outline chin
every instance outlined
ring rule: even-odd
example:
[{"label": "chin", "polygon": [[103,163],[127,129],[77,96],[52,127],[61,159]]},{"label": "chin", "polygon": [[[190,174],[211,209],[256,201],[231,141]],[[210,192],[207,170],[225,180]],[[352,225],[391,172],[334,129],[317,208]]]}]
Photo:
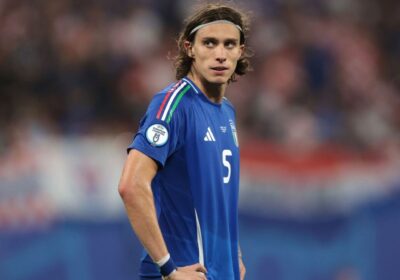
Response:
[{"label": "chin", "polygon": [[218,84],[224,84],[228,82],[229,78],[230,77],[220,76],[212,76],[214,77],[209,77],[211,78],[207,80],[211,83]]}]

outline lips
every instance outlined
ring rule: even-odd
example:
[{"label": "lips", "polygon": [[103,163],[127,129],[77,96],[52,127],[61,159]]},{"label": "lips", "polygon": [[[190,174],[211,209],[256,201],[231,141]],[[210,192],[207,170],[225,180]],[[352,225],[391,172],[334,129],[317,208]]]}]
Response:
[{"label": "lips", "polygon": [[220,66],[216,66],[218,67],[211,67],[212,70],[219,71],[224,71],[229,69],[226,67]]}]

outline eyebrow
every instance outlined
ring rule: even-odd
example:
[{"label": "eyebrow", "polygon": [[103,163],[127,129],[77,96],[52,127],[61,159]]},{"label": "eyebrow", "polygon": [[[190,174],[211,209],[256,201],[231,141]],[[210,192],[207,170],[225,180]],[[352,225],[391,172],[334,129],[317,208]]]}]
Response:
[{"label": "eyebrow", "polygon": [[[201,39],[202,41],[207,40],[220,41],[220,40],[215,37],[205,37]],[[223,41],[239,42],[239,39],[233,38],[225,38],[221,41]]]}]

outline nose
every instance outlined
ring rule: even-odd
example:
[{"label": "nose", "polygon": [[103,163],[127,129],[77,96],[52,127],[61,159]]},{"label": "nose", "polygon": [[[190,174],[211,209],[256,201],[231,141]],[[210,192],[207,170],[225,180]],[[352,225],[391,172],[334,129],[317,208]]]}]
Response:
[{"label": "nose", "polygon": [[223,45],[221,45],[216,48],[216,60],[220,63],[221,63],[225,62],[227,58],[226,57],[226,50]]}]

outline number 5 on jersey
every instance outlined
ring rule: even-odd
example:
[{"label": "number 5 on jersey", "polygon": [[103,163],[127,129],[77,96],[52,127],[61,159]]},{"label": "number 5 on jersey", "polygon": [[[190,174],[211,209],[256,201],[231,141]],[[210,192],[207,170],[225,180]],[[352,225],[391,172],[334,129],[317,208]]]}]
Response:
[{"label": "number 5 on jersey", "polygon": [[223,165],[227,168],[228,171],[226,176],[223,177],[223,181],[225,184],[229,183],[231,175],[231,165],[229,161],[228,162],[228,157],[232,156],[232,151],[230,150],[226,149],[222,151],[222,161]]}]

